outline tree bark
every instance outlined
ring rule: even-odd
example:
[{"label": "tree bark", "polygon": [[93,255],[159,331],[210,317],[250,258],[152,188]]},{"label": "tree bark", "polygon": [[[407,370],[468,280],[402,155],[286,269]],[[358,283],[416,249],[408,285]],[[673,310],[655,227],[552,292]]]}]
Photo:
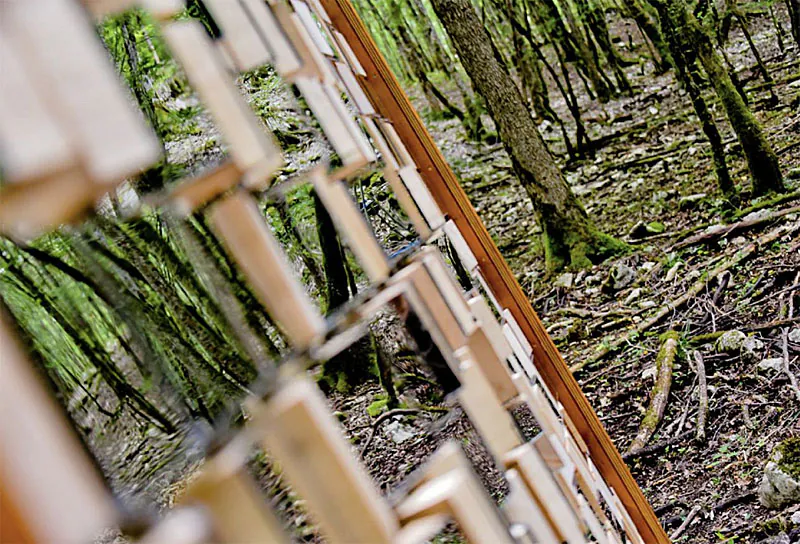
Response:
[{"label": "tree bark", "polygon": [[542,227],[546,261],[549,270],[556,270],[568,265],[579,267],[588,266],[622,249],[624,244],[600,232],[588,217],[584,209],[570,190],[538,131],[519,91],[509,74],[497,59],[489,36],[468,0],[432,0],[433,7],[451,38],[460,58],[476,89],[485,99],[490,113],[497,126],[500,138],[511,159],[516,174],[532,201]]},{"label": "tree bark", "polygon": [[777,157],[768,141],[759,123],[736,88],[729,71],[723,64],[722,58],[715,48],[710,37],[683,0],[654,0],[663,25],[672,27],[682,49],[696,54],[725,110],[730,123],[736,134],[747,160],[753,183],[753,195],[760,196],[772,192],[784,192],[785,188]]}]

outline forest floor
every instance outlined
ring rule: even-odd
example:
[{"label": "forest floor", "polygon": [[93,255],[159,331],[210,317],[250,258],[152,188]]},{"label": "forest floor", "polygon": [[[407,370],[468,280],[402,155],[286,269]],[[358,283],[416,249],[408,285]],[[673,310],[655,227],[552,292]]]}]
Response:
[{"label": "forest floor", "polygon": [[[749,199],[749,177],[743,156],[717,102],[711,101],[727,145],[730,169],[747,205],[759,210],[727,210],[716,188],[710,153],[685,92],[678,88],[671,73],[655,77],[650,63],[626,70],[636,93],[603,104],[581,97],[590,138],[605,142],[590,158],[567,162],[557,127],[545,122],[540,127],[573,188],[602,229],[631,243],[630,253],[588,270],[548,278],[543,271],[540,242],[529,199],[516,181],[502,146],[467,141],[459,121],[427,120],[430,129],[569,364],[581,366],[575,375],[619,449],[625,452],[636,433],[653,384],[652,371],[663,331],[678,331],[682,351],[674,368],[667,412],[650,443],[664,446],[628,459],[629,466],[670,533],[695,506],[700,510],[679,540],[685,542],[757,542],[794,532],[790,518],[799,506],[770,511],[759,504],[755,492],[772,449],[782,440],[800,433],[800,399],[785,374],[760,362],[789,355],[791,372],[798,373],[800,310],[800,208],[800,52],[795,48],[780,52],[772,23],[764,16],[750,19],[755,42],[772,75],[779,102],[773,105],[742,34],[734,32],[727,52],[781,161],[790,193],[780,199],[760,202]],[[460,408],[411,368],[403,368],[398,387],[406,412],[382,412],[383,391],[377,384],[366,384],[349,395],[334,394],[329,401],[380,488],[389,494],[446,439],[460,439],[498,499],[503,492],[499,476]],[[160,452],[146,434],[129,430],[126,452],[112,451],[116,440],[100,441],[114,485],[129,497],[156,497],[162,507],[171,505],[200,456],[189,440],[171,443],[169,452]],[[315,540],[315,532],[292,494],[269,469],[268,458],[256,452],[252,467],[299,539]],[[698,388],[692,359],[695,351],[703,355],[708,380],[709,414],[706,443],[693,442]],[[762,342],[746,354],[716,350],[713,332],[739,330]],[[702,287],[686,303],[670,309],[659,322],[644,328],[652,316],[696,285]],[[726,273],[711,277],[714,267],[752,251]],[[536,430],[527,413],[515,414],[525,432]],[[709,226],[743,222],[750,222],[728,232],[713,231]],[[564,102],[553,98],[553,106],[563,119],[569,118]],[[592,361],[599,348],[619,345],[603,359]],[[635,30],[619,20],[613,31],[619,36]],[[421,112],[425,101],[410,90]],[[458,540],[451,530],[441,541]],[[652,231],[639,238],[644,224]]]},{"label": "forest floor", "polygon": [[[618,448],[624,453],[636,434],[651,392],[660,333],[678,331],[682,353],[674,369],[667,413],[650,443],[662,446],[627,462],[669,532],[674,531],[693,507],[701,509],[679,540],[688,542],[755,541],[792,536],[800,542],[800,528],[789,520],[799,506],[770,511],[759,504],[755,492],[774,445],[800,432],[800,392],[793,390],[787,375],[761,361],[789,357],[790,372],[800,376],[800,305],[797,300],[800,274],[800,58],[796,49],[780,53],[773,26],[764,17],[751,20],[756,44],[774,80],[779,103],[773,105],[742,34],[735,34],[727,51],[779,158],[790,192],[780,200],[748,200],[749,177],[745,161],[718,103],[714,104],[715,116],[723,132],[731,172],[745,199],[741,210],[727,211],[716,187],[709,150],[685,92],[677,87],[671,73],[655,78],[649,66],[645,75],[636,67],[627,71],[636,93],[602,105],[583,96],[590,137],[606,143],[589,159],[562,162],[568,180],[603,230],[632,243],[631,253],[585,271],[547,278],[542,268],[541,249],[530,202],[512,174],[509,159],[495,146],[469,145],[456,122],[431,122],[427,125],[467,189],[474,204],[569,364],[582,367],[575,375]],[[703,356],[707,375],[709,403],[708,438],[703,445],[693,442],[698,390],[692,355],[696,350]],[[715,349],[715,332],[738,330],[759,341],[755,350],[726,352]],[[683,305],[671,308],[657,324],[643,328],[657,312],[697,285],[703,287]],[[726,273],[710,277],[713,270],[753,244],[753,253]],[[556,127],[545,123],[540,127],[555,153],[564,148]],[[618,343],[622,346],[595,363],[596,351]],[[563,101],[552,103],[564,120],[569,116]],[[655,230],[641,239],[635,233],[648,224]],[[743,227],[720,233],[714,226],[737,224]],[[778,236],[764,244],[760,238],[774,233]],[[627,32],[621,22],[614,32]]]}]

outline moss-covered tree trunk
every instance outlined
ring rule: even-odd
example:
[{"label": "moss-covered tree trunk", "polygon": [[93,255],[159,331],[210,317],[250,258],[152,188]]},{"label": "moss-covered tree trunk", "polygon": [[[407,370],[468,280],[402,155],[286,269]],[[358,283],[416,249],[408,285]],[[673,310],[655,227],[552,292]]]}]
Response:
[{"label": "moss-covered tree trunk", "polygon": [[433,0],[432,4],[450,37],[468,74],[472,79],[476,90],[484,97],[489,111],[497,126],[500,138],[511,159],[516,174],[532,201],[542,227],[546,260],[550,271],[569,265],[582,267],[598,261],[623,248],[622,243],[600,232],[595,226],[571,191],[549,152],[531,117],[515,83],[496,57],[490,38],[468,0]]},{"label": "moss-covered tree trunk", "polygon": [[655,0],[655,4],[663,24],[668,24],[683,41],[682,46],[688,51],[695,52],[707,75],[710,83],[721,102],[745,154],[752,179],[754,196],[760,196],[772,192],[783,192],[785,188],[777,158],[759,123],[738,91],[720,55],[700,22],[689,9],[684,0]]}]

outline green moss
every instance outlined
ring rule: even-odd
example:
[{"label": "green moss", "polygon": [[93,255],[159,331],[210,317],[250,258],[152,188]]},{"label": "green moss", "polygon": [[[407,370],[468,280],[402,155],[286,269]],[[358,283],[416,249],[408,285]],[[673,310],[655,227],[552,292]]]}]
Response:
[{"label": "green moss", "polygon": [[367,407],[367,412],[370,417],[375,417],[379,415],[386,407],[388,403],[388,395],[379,395],[378,398]]},{"label": "green moss", "polygon": [[782,442],[776,449],[781,457],[777,464],[781,471],[796,479],[800,479],[800,437],[793,437]]}]

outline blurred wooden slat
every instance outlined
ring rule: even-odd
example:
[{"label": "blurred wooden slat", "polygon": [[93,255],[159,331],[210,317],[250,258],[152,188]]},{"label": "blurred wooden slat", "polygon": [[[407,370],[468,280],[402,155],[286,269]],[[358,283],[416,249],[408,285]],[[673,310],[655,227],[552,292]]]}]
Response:
[{"label": "blurred wooden slat", "polygon": [[208,109],[230,147],[230,157],[243,174],[242,182],[245,187],[259,189],[270,185],[272,176],[283,163],[283,157],[273,138],[250,109],[227,73],[222,60],[200,24],[193,21],[166,24],[163,33],[168,45],[182,65],[190,82]]},{"label": "blurred wooden slat", "polygon": [[133,105],[133,100],[121,84],[107,54],[89,21],[78,5],[71,0],[39,0],[35,2],[4,2],[0,7],[0,24],[20,55],[38,92],[43,96],[49,109],[58,117],[65,132],[80,154],[85,172],[95,183],[115,184],[141,171],[158,160],[160,149],[157,139]]}]

